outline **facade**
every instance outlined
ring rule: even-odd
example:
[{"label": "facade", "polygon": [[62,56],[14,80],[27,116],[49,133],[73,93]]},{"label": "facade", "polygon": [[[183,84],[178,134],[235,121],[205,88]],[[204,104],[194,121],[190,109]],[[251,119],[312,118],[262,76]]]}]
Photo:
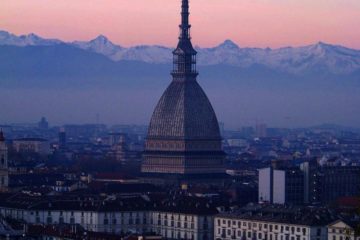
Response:
[{"label": "facade", "polygon": [[360,227],[359,223],[360,221],[348,221],[338,220],[328,225],[328,239],[331,240],[360,240],[360,236],[355,229]]},{"label": "facade", "polygon": [[231,240],[235,239],[246,240],[322,240],[328,240],[327,225],[331,219],[329,215],[308,209],[279,207],[273,206],[257,206],[252,209],[243,209],[237,212],[222,214],[217,215],[214,220],[214,239],[219,240]]},{"label": "facade", "polygon": [[306,162],[301,165],[301,169],[304,174],[305,203],[330,203],[335,201],[341,197],[351,197],[360,195],[360,190],[358,186],[360,186],[360,166],[320,166]]},{"label": "facade", "polygon": [[296,168],[282,169],[275,169],[271,168],[259,169],[259,202],[265,202],[277,204],[304,204],[304,177],[303,172]]},{"label": "facade", "polygon": [[8,176],[9,172],[8,169],[8,150],[2,130],[0,130],[0,191],[6,191],[8,187],[9,178]]},{"label": "facade", "polygon": [[0,204],[0,215],[18,220],[23,220],[28,224],[38,224],[51,225],[62,224],[81,225],[84,229],[88,231],[119,234],[124,234],[128,233],[141,234],[153,232],[168,239],[189,239],[209,240],[213,239],[213,226],[214,216],[217,212],[214,208],[200,207],[201,204],[190,206],[186,209],[180,206],[176,206],[175,202],[161,205],[149,202],[139,197],[126,197],[123,199],[116,199],[101,201],[68,201],[66,200],[33,202],[29,199]]},{"label": "facade", "polygon": [[258,188],[259,194],[259,202],[264,202],[278,204],[316,204],[320,203],[325,204],[333,203],[338,199],[342,197],[352,197],[360,195],[360,168],[359,166],[320,166],[306,162],[299,167],[272,168],[274,167],[259,169],[259,184]]},{"label": "facade", "polygon": [[188,0],[182,0],[182,21],[180,27],[180,34],[178,46],[173,53],[173,64],[174,68],[172,72],[173,80],[162,96],[157,105],[152,116],[149,127],[145,147],[144,158],[142,166],[142,172],[147,175],[156,174],[196,175],[207,174],[223,174],[225,170],[223,165],[224,157],[219,126],[215,113],[206,95],[197,82],[196,57],[197,52],[193,48],[190,38],[189,11],[189,7]]},{"label": "facade", "polygon": [[50,154],[50,146],[49,142],[45,139],[39,138],[20,138],[22,139],[17,139],[13,141],[13,146],[16,152],[35,153],[43,155],[47,155]]}]

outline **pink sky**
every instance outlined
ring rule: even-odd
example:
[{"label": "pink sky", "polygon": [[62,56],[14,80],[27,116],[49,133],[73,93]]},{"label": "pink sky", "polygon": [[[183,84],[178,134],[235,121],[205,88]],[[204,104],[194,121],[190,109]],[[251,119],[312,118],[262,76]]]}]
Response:
[{"label": "pink sky", "polygon": [[[192,34],[194,44],[205,47],[214,46],[227,39],[231,39],[241,46],[258,47],[274,47],[306,45],[321,41],[360,49],[360,0],[191,0],[191,22],[193,26]],[[114,42],[124,46],[129,46],[143,44],[158,44],[170,46],[174,46],[177,40],[178,26],[180,19],[180,0],[1,0],[0,15],[0,29],[17,34],[26,34],[33,32],[41,36],[49,38],[58,38],[66,41],[79,40],[89,40],[100,34],[104,34]]]}]

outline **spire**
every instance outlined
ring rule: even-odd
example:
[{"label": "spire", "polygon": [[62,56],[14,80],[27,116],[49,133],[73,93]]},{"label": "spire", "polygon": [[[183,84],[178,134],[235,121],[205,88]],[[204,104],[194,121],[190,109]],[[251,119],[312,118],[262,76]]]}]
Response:
[{"label": "spire", "polygon": [[173,52],[173,69],[172,74],[174,81],[181,81],[196,80],[196,77],[198,74],[196,70],[196,56],[197,52],[194,49],[191,42],[190,31],[191,26],[189,23],[189,4],[188,0],[182,0],[181,20],[179,42],[176,49]]},{"label": "spire", "polygon": [[189,5],[188,0],[182,0],[182,8],[181,17],[182,19],[180,27],[181,33],[179,38],[181,39],[179,40],[185,40],[190,39],[190,31],[191,25],[189,25]]}]

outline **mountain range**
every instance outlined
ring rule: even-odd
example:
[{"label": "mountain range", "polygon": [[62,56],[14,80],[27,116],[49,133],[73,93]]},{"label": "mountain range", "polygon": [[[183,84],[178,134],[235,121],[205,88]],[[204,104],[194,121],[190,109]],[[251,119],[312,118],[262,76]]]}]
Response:
[{"label": "mountain range", "polygon": [[[360,50],[352,49],[337,45],[333,45],[320,42],[312,45],[301,47],[288,47],[276,49],[266,48],[241,48],[229,39],[217,46],[212,48],[206,48],[196,47],[198,54],[198,64],[201,66],[220,65],[225,65],[243,68],[248,68],[255,65],[261,65],[277,71],[298,75],[317,72],[333,74],[350,74],[360,69]],[[79,48],[88,51],[100,54],[114,61],[136,61],[155,64],[162,64],[171,63],[172,59],[172,48],[155,45],[145,45],[126,48],[111,42],[107,37],[100,35],[94,39],[89,41],[82,41],[66,42],[56,39],[44,39],[32,33],[31,34],[18,36],[4,31],[0,31],[0,45],[17,46],[50,46],[62,44]]]},{"label": "mountain range", "polygon": [[[101,35],[90,41],[65,42],[57,39],[48,39],[32,34],[18,36],[5,31],[0,31],[0,100],[2,108],[7,114],[0,114],[0,122],[16,119],[20,122],[36,119],[43,115],[58,122],[87,122],[91,113],[96,112],[103,116],[105,121],[110,122],[137,123],[146,124],[156,103],[171,80],[170,72],[172,67],[172,48],[162,46],[146,45],[130,47],[123,47],[112,42],[106,37]],[[312,45],[300,47],[288,47],[276,49],[264,48],[242,48],[229,39],[217,46],[210,48],[195,47],[198,53],[199,82],[205,90],[214,106],[220,120],[234,127],[260,119],[272,125],[285,126],[293,126],[314,125],[324,123],[333,123],[359,127],[360,119],[360,51],[355,49],[320,42]]]}]

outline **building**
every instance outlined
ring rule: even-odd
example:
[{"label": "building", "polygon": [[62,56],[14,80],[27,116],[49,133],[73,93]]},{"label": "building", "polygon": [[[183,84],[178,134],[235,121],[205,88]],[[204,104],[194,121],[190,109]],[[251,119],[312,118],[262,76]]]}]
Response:
[{"label": "building", "polygon": [[47,130],[49,128],[49,124],[45,117],[42,117],[38,124],[38,128],[43,130]]},{"label": "building", "polygon": [[67,142],[65,129],[63,128],[61,128],[58,135],[59,143],[59,148],[61,149],[65,149],[66,147],[66,142]]},{"label": "building", "polygon": [[127,135],[125,134],[120,134],[117,142],[116,142],[112,145],[110,154],[116,161],[124,163],[130,161],[136,161],[141,160],[141,155],[138,151],[134,151],[130,150],[128,145],[127,142]]},{"label": "building", "polygon": [[316,164],[309,162],[305,162],[300,167],[304,173],[304,177],[305,203],[325,203],[323,204],[331,203],[335,201],[341,197],[351,197],[360,195],[360,190],[358,186],[360,186],[360,166],[319,166]]},{"label": "building", "polygon": [[196,52],[193,47],[190,39],[189,10],[188,0],[182,0],[182,21],[180,27],[179,43],[173,53],[173,64],[174,68],[172,72],[173,80],[162,96],[157,105],[152,116],[149,127],[145,147],[144,158],[142,166],[142,173],[147,176],[152,176],[156,175],[163,179],[167,175],[177,175],[181,178],[189,179],[191,174],[192,176],[207,175],[213,179],[216,174],[225,174],[224,164],[223,166],[224,157],[219,126],[217,118],[211,104],[206,95],[196,80],[198,73],[196,69]]},{"label": "building", "polygon": [[9,174],[8,167],[8,149],[6,144],[4,135],[2,130],[0,130],[0,191],[6,191],[8,187],[9,178],[8,175]]},{"label": "building", "polygon": [[259,192],[259,202],[264,202],[278,204],[295,204],[299,205],[304,204],[328,204],[336,202],[336,200],[342,197],[352,197],[360,195],[360,168],[359,166],[322,166],[309,162],[304,162],[298,167],[272,167],[261,169],[259,171],[259,184],[258,188]]},{"label": "building", "polygon": [[219,240],[231,240],[236,239],[247,240],[251,240],[255,239],[260,240],[328,240],[327,224],[333,220],[330,213],[325,209],[304,208],[294,207],[293,208],[274,205],[261,206],[256,205],[254,206],[244,208],[232,213],[227,213],[216,215],[214,222],[214,239]]},{"label": "building", "polygon": [[353,221],[338,220],[328,225],[328,239],[331,240],[360,240],[360,236],[358,230],[360,226],[360,220],[354,221]]},{"label": "building", "polygon": [[47,225],[69,224],[74,225],[81,225],[85,230],[94,232],[111,233],[121,235],[128,233],[141,234],[152,232],[162,236],[166,239],[189,239],[209,240],[213,239],[213,229],[214,216],[218,213],[215,207],[199,198],[183,197],[185,198],[155,200],[150,196],[131,196],[117,197],[113,196],[105,199],[100,199],[96,197],[88,197],[87,199],[79,198],[72,199],[50,198],[31,197],[27,196],[1,195],[0,202],[0,215],[16,220],[24,221],[28,224]]},{"label": "building", "polygon": [[272,167],[261,169],[259,171],[259,195],[259,202],[264,202],[278,204],[304,204],[304,175],[302,171],[297,168],[293,168],[275,169]]},{"label": "building", "polygon": [[50,154],[50,145],[48,141],[48,140],[41,138],[20,138],[22,139],[17,139],[13,140],[13,148],[14,148],[16,152],[31,153],[36,153],[42,155],[46,155]]},{"label": "building", "polygon": [[255,127],[255,136],[259,138],[263,138],[267,137],[267,125],[263,123],[257,123]]}]

